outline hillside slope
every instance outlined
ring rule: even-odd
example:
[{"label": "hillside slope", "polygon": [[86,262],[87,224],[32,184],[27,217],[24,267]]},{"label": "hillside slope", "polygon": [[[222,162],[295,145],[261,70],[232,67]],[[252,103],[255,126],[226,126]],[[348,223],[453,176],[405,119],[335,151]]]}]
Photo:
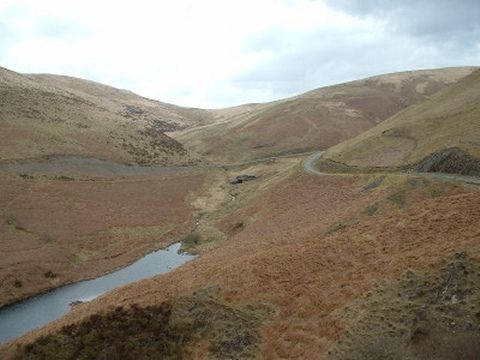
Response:
[{"label": "hillside slope", "polygon": [[328,150],[324,158],[349,165],[371,167],[409,166],[419,171],[440,171],[476,175],[480,175],[480,105],[480,71],[476,71],[457,83],[441,91],[425,101],[409,108],[397,114],[375,127],[355,138],[339,144]]},{"label": "hillside slope", "polygon": [[99,158],[146,165],[159,164],[187,164],[194,160],[178,142],[165,135],[164,131],[187,127],[202,121],[205,111],[194,109],[187,109],[147,99],[125,90],[121,90],[93,82],[74,78],[52,75],[26,75],[0,68],[0,160],[9,160],[41,157],[49,155],[68,155]]},{"label": "hillside slope", "polygon": [[[396,337],[408,346],[412,335],[420,326],[435,329],[436,323],[414,322],[419,310],[425,309],[428,321],[431,313],[438,320],[456,324],[445,335],[464,334],[463,325],[477,330],[480,323],[475,314],[478,310],[478,270],[467,267],[460,268],[449,277],[428,279],[438,302],[429,301],[430,290],[423,299],[413,291],[423,289],[423,283],[409,282],[409,288],[397,286],[385,294],[374,285],[393,282],[403,275],[446,268],[444,260],[447,256],[466,251],[478,260],[478,236],[480,229],[480,200],[478,189],[419,179],[412,181],[403,177],[390,177],[378,186],[378,177],[315,176],[294,172],[260,194],[245,207],[232,212],[221,221],[222,228],[231,230],[231,237],[221,245],[170,273],[119,288],[102,297],[74,308],[66,317],[1,348],[0,356],[15,352],[18,345],[35,341],[33,347],[24,346],[25,351],[51,349],[61,354],[70,349],[63,344],[82,344],[80,337],[62,332],[62,326],[84,328],[82,322],[93,316],[97,319],[115,306],[129,309],[131,305],[141,308],[161,305],[165,300],[172,305],[172,324],[181,324],[183,342],[172,342],[183,350],[188,359],[223,358],[329,359],[330,348],[337,342],[354,349],[359,344],[369,344],[372,337]],[[475,280],[471,288],[475,298],[457,286],[457,278],[467,275]],[[125,342],[147,346],[151,342],[138,342],[137,332],[131,336],[124,330]],[[348,327],[376,326],[369,337],[364,337],[366,330],[348,332]],[[93,335],[102,334],[113,326],[89,329]],[[437,298],[445,285],[446,297]],[[369,323],[356,323],[362,315]],[[357,335],[354,343],[344,340]],[[366,355],[365,359],[384,358]],[[142,331],[150,332],[148,323]],[[43,334],[52,336],[38,340]],[[452,294],[460,301],[451,301]],[[425,356],[419,359],[441,357]],[[389,350],[389,343],[382,344]]]},{"label": "hillside slope", "polygon": [[328,148],[350,138],[354,137],[373,127],[399,111],[413,104],[420,102],[446,86],[471,73],[476,68],[464,67],[414,71],[383,75],[333,86],[317,89],[295,97],[264,104],[251,104],[234,108],[210,111],[213,123],[208,125],[176,132],[171,135],[188,148],[217,161],[236,162],[286,153],[310,151],[314,149]]}]

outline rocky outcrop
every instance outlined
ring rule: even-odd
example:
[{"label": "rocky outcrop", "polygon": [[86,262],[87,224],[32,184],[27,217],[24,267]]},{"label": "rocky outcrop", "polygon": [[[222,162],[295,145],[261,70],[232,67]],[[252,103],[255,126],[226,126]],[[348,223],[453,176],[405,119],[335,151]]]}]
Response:
[{"label": "rocky outcrop", "polygon": [[253,180],[257,179],[257,177],[253,175],[240,175],[236,177],[235,180],[231,181],[231,184],[240,184],[244,182]]},{"label": "rocky outcrop", "polygon": [[437,172],[473,176],[480,176],[480,159],[475,158],[465,151],[454,146],[453,148],[448,148],[429,155],[419,162],[409,167],[409,171],[422,172]]}]

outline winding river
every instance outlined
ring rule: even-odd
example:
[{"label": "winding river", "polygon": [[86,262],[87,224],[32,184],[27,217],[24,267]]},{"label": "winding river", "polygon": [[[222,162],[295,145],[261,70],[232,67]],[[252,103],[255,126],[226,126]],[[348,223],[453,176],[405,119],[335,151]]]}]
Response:
[{"label": "winding river", "polygon": [[163,250],[159,250],[148,254],[139,260],[124,268],[106,275],[90,280],[83,281],[58,288],[54,290],[19,302],[0,309],[0,343],[6,342],[22,335],[29,331],[42,326],[65,315],[70,309],[72,303],[89,301],[117,287],[142,279],[168,272],[172,269],[179,266],[192,259],[195,256],[177,252],[182,244],[176,243]]}]

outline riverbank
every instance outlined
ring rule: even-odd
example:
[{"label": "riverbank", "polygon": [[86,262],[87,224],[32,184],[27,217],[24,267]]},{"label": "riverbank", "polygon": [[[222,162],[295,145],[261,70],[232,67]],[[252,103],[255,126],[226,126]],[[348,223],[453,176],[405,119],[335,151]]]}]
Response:
[{"label": "riverbank", "polygon": [[147,176],[112,177],[100,180],[84,181],[75,179],[13,176],[2,174],[0,178],[0,186],[3,190],[0,199],[0,206],[3,210],[1,218],[0,235],[1,239],[0,252],[5,255],[0,258],[0,306],[8,304],[66,284],[103,275],[133,262],[148,253],[180,240],[194,227],[196,210],[191,204],[191,196],[201,194],[205,175],[203,171],[179,170],[169,172],[163,175]]},{"label": "riverbank", "polygon": [[193,256],[183,253],[179,253],[180,243],[170,245],[164,250],[159,250],[146,255],[133,263],[121,269],[96,278],[60,287],[54,290],[16,303],[0,309],[0,343],[4,343],[59,318],[64,315],[75,305],[90,301],[103,294],[115,288],[149,277],[168,272],[193,258]]}]

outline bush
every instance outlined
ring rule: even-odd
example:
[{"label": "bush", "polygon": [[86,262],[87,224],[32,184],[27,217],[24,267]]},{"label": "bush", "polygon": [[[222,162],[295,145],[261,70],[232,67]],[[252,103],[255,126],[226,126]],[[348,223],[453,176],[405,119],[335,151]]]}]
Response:
[{"label": "bush", "polygon": [[185,341],[189,339],[189,334],[186,330],[170,324],[171,308],[170,303],[165,302],[159,305],[142,308],[134,305],[128,309],[118,307],[106,313],[92,315],[86,320],[80,323],[63,327],[59,333],[48,335],[40,338],[34,342],[19,349],[16,355],[16,359],[127,359],[181,359],[183,355],[182,346]]},{"label": "bush", "polygon": [[193,249],[198,245],[201,243],[202,239],[200,234],[196,232],[191,232],[180,242],[182,242],[181,251],[187,252]]},{"label": "bush", "polygon": [[270,313],[270,309],[262,305],[258,306],[253,305],[237,308],[227,305],[210,295],[212,290],[208,289],[153,306],[142,308],[134,304],[129,308],[117,307],[105,312],[94,314],[80,323],[65,326],[58,332],[40,338],[30,344],[18,347],[15,359],[39,360],[44,359],[102,359],[106,360],[155,359],[181,359],[185,357],[185,348],[195,346],[198,341],[209,343],[207,358],[236,359],[253,357],[258,341],[257,327]]}]

